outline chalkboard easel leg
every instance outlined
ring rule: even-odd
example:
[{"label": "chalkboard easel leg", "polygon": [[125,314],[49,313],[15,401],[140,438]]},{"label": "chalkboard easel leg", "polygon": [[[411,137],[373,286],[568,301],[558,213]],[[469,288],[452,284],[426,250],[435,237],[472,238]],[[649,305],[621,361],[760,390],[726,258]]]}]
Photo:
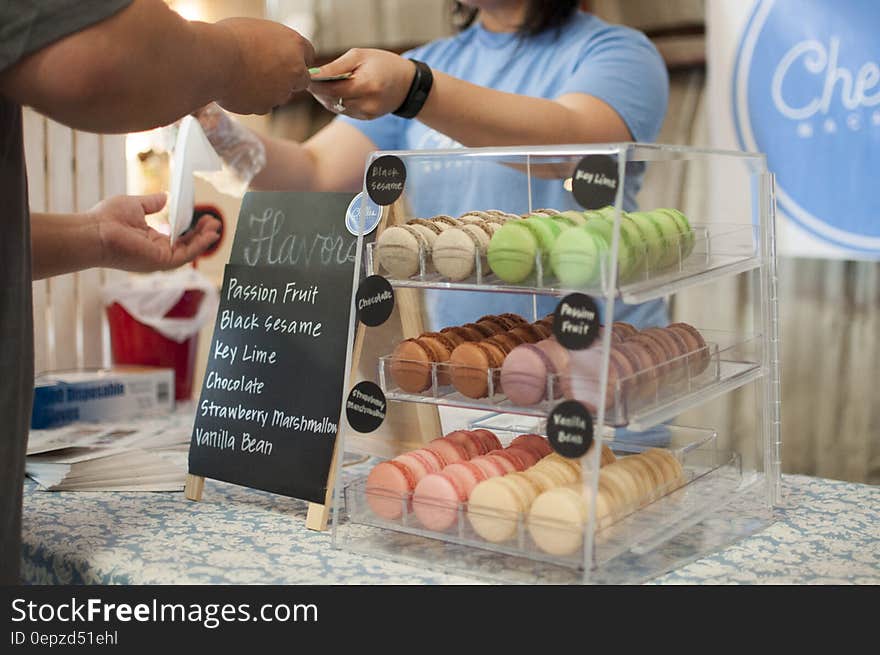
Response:
[{"label": "chalkboard easel leg", "polygon": [[187,474],[184,492],[187,499],[195,501],[200,501],[202,498],[204,487],[205,477],[191,474]]},{"label": "chalkboard easel leg", "polygon": [[311,530],[322,531],[326,530],[329,518],[330,504],[310,503],[308,505],[308,509],[306,521],[306,527]]}]

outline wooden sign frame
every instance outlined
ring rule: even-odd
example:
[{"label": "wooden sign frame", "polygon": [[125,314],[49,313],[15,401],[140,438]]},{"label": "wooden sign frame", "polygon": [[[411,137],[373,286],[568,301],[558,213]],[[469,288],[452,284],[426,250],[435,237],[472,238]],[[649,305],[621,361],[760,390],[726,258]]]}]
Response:
[{"label": "wooden sign frame", "polygon": [[[328,475],[324,503],[307,502],[306,528],[311,530],[325,531],[328,525],[338,470],[340,466],[339,449],[345,439],[344,405],[341,409]],[[413,289],[395,289],[395,311],[382,328],[398,330],[405,334],[418,334],[424,331],[423,309],[419,293]],[[438,408],[432,405],[410,404],[403,408],[408,415],[403,422],[410,427],[418,425],[418,434],[440,434],[440,421]],[[365,326],[358,321],[347,378],[348,383],[343,390],[345,396],[356,380],[362,363]],[[198,502],[203,499],[206,476],[188,473],[185,480],[184,495],[189,500]],[[383,211],[378,228],[379,233],[399,210],[401,200]],[[403,442],[403,433],[397,433],[394,439],[399,443]],[[355,270],[356,279],[360,278],[360,270]],[[357,289],[356,282],[352,290],[353,295]],[[358,265],[362,266],[362,258],[358,258]],[[355,315],[349,320],[357,320]]]}]

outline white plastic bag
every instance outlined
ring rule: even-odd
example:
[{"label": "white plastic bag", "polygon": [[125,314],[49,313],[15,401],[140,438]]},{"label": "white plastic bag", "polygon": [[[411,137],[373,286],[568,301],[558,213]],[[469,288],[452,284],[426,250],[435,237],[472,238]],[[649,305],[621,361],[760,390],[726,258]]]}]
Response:
[{"label": "white plastic bag", "polygon": [[[164,336],[179,343],[183,342],[197,333],[207,321],[213,317],[219,304],[219,293],[209,279],[191,267],[184,267],[170,272],[162,272],[145,275],[131,275],[127,279],[105,285],[102,289],[102,297],[105,307],[117,302],[134,318],[140,322],[151,327]],[[172,309],[187,290],[200,290],[205,294],[196,315],[191,318],[165,318],[165,314]]]}]

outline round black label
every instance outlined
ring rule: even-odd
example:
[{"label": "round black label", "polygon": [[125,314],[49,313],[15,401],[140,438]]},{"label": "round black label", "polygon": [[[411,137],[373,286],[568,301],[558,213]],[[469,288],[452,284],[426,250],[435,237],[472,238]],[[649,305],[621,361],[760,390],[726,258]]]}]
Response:
[{"label": "round black label", "polygon": [[619,174],[617,158],[606,155],[587,155],[580,160],[572,176],[572,191],[576,201],[586,210],[597,209],[614,204],[619,181]]},{"label": "round black label", "polygon": [[573,293],[562,298],[558,304],[554,314],[553,331],[557,340],[561,345],[570,350],[582,350],[588,348],[599,335],[599,312],[596,304],[590,296],[579,293]]},{"label": "round black label", "polygon": [[565,401],[556,406],[549,414],[547,420],[547,434],[552,448],[559,454],[568,458],[579,458],[586,454],[593,442],[593,420],[591,414],[583,404],[577,401]]},{"label": "round black label", "polygon": [[379,275],[367,276],[360,284],[356,294],[356,311],[359,320],[367,326],[374,327],[381,325],[388,319],[394,309],[394,293],[391,285],[386,278]]},{"label": "round black label", "polygon": [[386,412],[386,399],[380,387],[372,382],[368,381],[362,381],[356,385],[349,394],[346,403],[346,415],[349,425],[355,430],[362,433],[372,432],[379,428],[384,421]]},{"label": "round black label", "polygon": [[392,155],[384,155],[373,161],[368,168],[365,177],[365,184],[368,195],[377,205],[385,206],[390,205],[396,201],[404,191],[406,176],[406,169],[402,160]]}]

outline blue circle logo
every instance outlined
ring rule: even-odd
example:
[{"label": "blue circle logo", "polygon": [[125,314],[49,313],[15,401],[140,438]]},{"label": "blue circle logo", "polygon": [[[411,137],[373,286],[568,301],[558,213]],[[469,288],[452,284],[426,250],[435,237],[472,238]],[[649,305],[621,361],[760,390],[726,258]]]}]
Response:
[{"label": "blue circle logo", "polygon": [[785,215],[816,236],[843,248],[880,255],[880,194],[876,188],[880,172],[880,41],[875,34],[880,23],[880,3],[872,0],[758,0],[739,43],[733,78],[733,109],[740,148],[764,152],[777,179],[777,201]]},{"label": "blue circle logo", "polygon": [[361,235],[361,212],[365,212],[364,216],[363,235],[370,234],[377,227],[382,215],[382,208],[374,202],[361,191],[354,198],[348,207],[346,214],[345,223],[347,228],[352,235],[357,236]]}]

